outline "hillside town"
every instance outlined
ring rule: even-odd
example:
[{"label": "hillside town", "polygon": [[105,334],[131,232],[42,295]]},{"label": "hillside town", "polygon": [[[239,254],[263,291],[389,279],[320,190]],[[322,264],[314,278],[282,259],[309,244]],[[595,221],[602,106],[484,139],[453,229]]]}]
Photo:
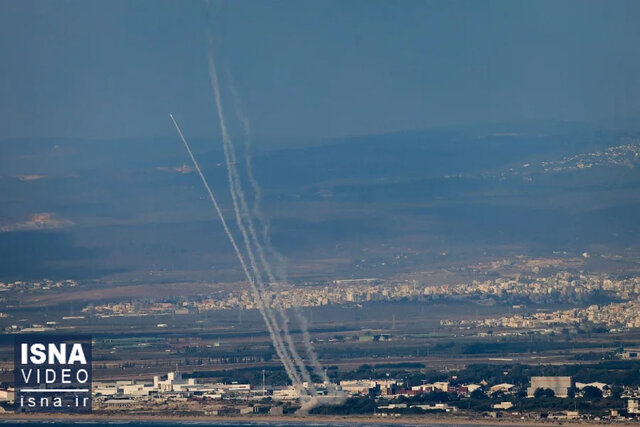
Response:
[{"label": "hillside town", "polygon": [[[323,285],[274,284],[271,291],[264,293],[265,305],[275,307],[316,307],[334,305],[357,305],[365,303],[402,301],[441,302],[466,300],[483,304],[508,304],[517,312],[506,315],[472,319],[441,318],[440,326],[464,329],[475,328],[501,328],[527,330],[536,333],[550,333],[562,330],[572,332],[585,325],[599,326],[616,332],[640,327],[640,276],[617,277],[607,274],[569,273],[562,271],[550,275],[527,274],[452,285],[434,285],[416,280],[387,280],[372,278],[335,280]],[[208,295],[155,299],[138,297],[124,301],[87,305],[78,312],[64,315],[59,319],[49,319],[44,323],[13,324],[10,312],[0,312],[6,332],[46,332],[72,327],[67,324],[78,319],[90,318],[94,319],[118,317],[158,316],[195,314],[218,310],[250,310],[258,308],[258,302],[252,292],[241,287],[232,287],[219,290]],[[32,282],[20,281],[0,284],[0,295],[18,292],[49,292],[53,289],[78,287],[78,282],[71,280],[56,281],[41,280]],[[575,308],[549,311],[537,307],[545,304],[565,304],[579,306]],[[159,319],[158,328],[165,324]],[[590,302],[603,301],[596,304]]]},{"label": "hillside town", "polygon": [[53,280],[44,278],[40,280],[19,280],[4,282],[0,282],[0,293],[16,291],[21,292],[32,292],[68,288],[73,288],[78,286],[78,281],[70,279],[58,280]]},{"label": "hillside town", "polygon": [[[287,308],[294,306],[306,307],[382,301],[421,300],[436,300],[450,298],[492,299],[507,302],[539,304],[545,303],[585,301],[598,294],[625,301],[634,300],[640,295],[640,277],[615,278],[605,274],[593,274],[560,272],[549,276],[535,276],[523,275],[516,278],[503,278],[452,285],[435,285],[413,281],[392,281],[377,279],[334,280],[329,284],[321,286],[310,286],[276,285],[278,292],[269,292],[266,303]],[[240,309],[257,309],[257,302],[250,290],[222,291],[211,297],[198,297],[158,301],[138,299],[132,301],[91,305],[83,308],[82,312],[100,317],[123,315],[175,314],[186,313],[190,310],[200,312],[211,310]],[[630,318],[628,323],[634,323],[638,319]]]},{"label": "hillside town", "polygon": [[478,320],[461,320],[457,321],[447,320],[441,320],[441,325],[445,326],[474,327],[499,328],[532,329],[563,327],[573,328],[586,324],[600,325],[608,328],[613,332],[623,329],[640,328],[640,298],[632,301],[621,303],[614,303],[607,305],[591,305],[584,309],[557,310],[553,312],[541,312],[528,315],[519,314]]}]

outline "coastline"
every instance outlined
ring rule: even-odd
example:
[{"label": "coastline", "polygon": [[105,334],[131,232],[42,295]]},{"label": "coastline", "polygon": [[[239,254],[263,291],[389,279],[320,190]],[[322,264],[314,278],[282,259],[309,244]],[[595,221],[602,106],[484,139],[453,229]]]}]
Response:
[{"label": "coastline", "polygon": [[612,424],[630,426],[640,426],[640,420],[602,421],[566,420],[525,420],[509,418],[486,418],[421,416],[385,417],[363,416],[324,416],[320,415],[304,416],[194,416],[187,415],[183,416],[166,414],[160,415],[146,415],[76,414],[72,415],[54,414],[47,416],[43,414],[20,414],[2,413],[0,417],[0,423],[13,420],[21,422],[37,422],[41,421],[54,422],[86,422],[90,423],[101,422],[115,423],[120,422],[165,423],[169,424],[178,422],[222,424],[270,424],[274,423],[302,425],[307,424],[324,424],[415,425],[454,426],[458,425],[481,426],[508,426],[531,427],[562,425],[563,426],[605,425]]}]

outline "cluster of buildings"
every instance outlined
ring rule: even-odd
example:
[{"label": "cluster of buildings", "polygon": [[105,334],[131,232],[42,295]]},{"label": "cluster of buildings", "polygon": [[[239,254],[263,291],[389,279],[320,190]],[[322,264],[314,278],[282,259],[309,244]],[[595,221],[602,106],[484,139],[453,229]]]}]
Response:
[{"label": "cluster of buildings", "polygon": [[573,274],[566,272],[559,272],[553,275],[543,276],[522,276],[510,278],[506,277],[483,281],[474,281],[470,284],[464,284],[440,287],[433,289],[425,290],[424,294],[461,295],[474,295],[480,297],[490,297],[502,299],[526,299],[535,303],[541,302],[576,301],[584,300],[597,293],[604,293],[626,300],[634,298],[640,295],[640,277],[635,277],[615,279],[605,274]]},{"label": "cluster of buildings", "polygon": [[[278,284],[272,286],[273,291],[265,294],[265,304],[281,306],[287,308],[294,306],[322,306],[327,305],[399,300],[436,299],[448,297],[460,297],[493,298],[504,300],[526,300],[536,303],[543,303],[563,301],[584,301],[600,291],[624,300],[634,299],[640,296],[640,277],[615,279],[603,274],[571,274],[564,271],[548,276],[525,276],[478,281],[465,284],[435,286],[411,281],[387,281],[375,279],[336,280],[327,285],[315,286],[297,286]],[[247,290],[220,292],[215,296],[194,298],[186,301],[165,301],[161,302],[141,301],[102,304],[85,307],[83,312],[90,312],[103,317],[112,316],[162,314],[184,314],[194,311],[199,311],[234,309],[254,309],[259,306],[253,293]]]},{"label": "cluster of buildings", "polygon": [[11,282],[0,282],[0,292],[19,291],[28,292],[42,290],[47,290],[70,287],[74,287],[78,286],[78,282],[70,279],[62,280],[41,279],[36,281],[19,281],[19,280]]},{"label": "cluster of buildings", "polygon": [[[540,173],[548,173],[569,172],[589,169],[594,167],[621,166],[632,168],[636,165],[640,163],[640,140],[633,138],[629,138],[624,144],[608,147],[606,150],[583,153],[565,157],[559,160],[545,161],[533,164],[529,163],[522,164],[520,167],[513,167],[496,172],[483,172],[478,175],[487,178],[497,178],[502,179],[517,176],[521,176],[527,183],[533,180],[532,175]],[[475,176],[470,174],[455,174],[453,175],[445,175],[444,178],[457,178],[470,177]]]},{"label": "cluster of buildings", "polygon": [[635,140],[627,144],[610,147],[603,151],[599,151],[567,157],[557,161],[542,162],[542,167],[545,172],[553,171],[558,172],[586,169],[597,166],[610,165],[633,167],[633,165],[640,163],[640,144]]},{"label": "cluster of buildings", "polygon": [[560,310],[552,312],[541,312],[528,315],[521,314],[476,320],[462,320],[458,321],[446,320],[440,321],[443,326],[477,327],[530,329],[560,327],[577,327],[585,324],[600,325],[615,330],[635,328],[640,328],[640,297],[634,300],[622,303],[614,303],[606,305],[592,305],[583,309]]},{"label": "cluster of buildings", "polygon": [[169,372],[164,380],[155,375],[152,382],[141,382],[133,380],[127,380],[111,382],[96,382],[92,384],[94,394],[98,400],[108,404],[111,399],[134,399],[138,397],[146,397],[154,395],[163,395],[167,397],[188,397],[194,395],[216,399],[221,399],[225,397],[246,397],[261,396],[265,394],[265,390],[254,391],[249,384],[198,383],[194,378],[185,379],[180,372]]},{"label": "cluster of buildings", "polygon": [[82,309],[82,313],[93,315],[99,318],[105,318],[117,316],[140,316],[170,314],[186,314],[190,313],[189,308],[185,305],[169,302],[158,302],[148,303],[141,301],[129,301],[127,302],[121,302],[107,303],[100,305],[91,305]]},{"label": "cluster of buildings", "polygon": [[[166,379],[155,376],[152,381],[144,382],[130,380],[109,382],[93,382],[93,405],[96,410],[108,410],[147,411],[151,406],[161,410],[177,410],[210,415],[266,414],[273,415],[282,415],[285,406],[297,401],[300,397],[297,389],[292,386],[267,387],[264,381],[261,387],[255,387],[247,383],[238,383],[202,382],[192,378],[183,378],[180,372],[168,372]],[[313,384],[320,398],[327,393],[328,384]],[[304,383],[305,388],[312,389],[310,384]]]},{"label": "cluster of buildings", "polygon": [[[293,386],[269,387],[264,382],[260,388],[247,383],[200,382],[192,378],[185,378],[178,372],[169,372],[165,377],[155,376],[152,381],[100,381],[92,384],[94,410],[139,412],[176,410],[215,415],[253,414],[257,413],[282,415],[284,407],[296,401],[300,395]],[[490,385],[483,381],[478,384],[457,384],[445,381],[409,386],[404,382],[391,379],[378,380],[358,379],[341,381],[339,385],[332,385],[345,396],[368,396],[376,398],[375,415],[382,416],[397,415],[405,409],[419,409],[425,411],[456,412],[460,409],[451,401],[434,400],[430,403],[407,403],[406,398],[437,392],[454,394],[461,398],[482,396],[494,397],[491,407],[494,413],[513,410],[514,403],[509,395],[521,395],[522,390],[514,384],[504,383]],[[596,387],[605,398],[611,394],[611,386],[600,382],[586,383],[574,382],[570,376],[548,377],[533,376],[526,391],[526,397],[535,398],[537,390],[552,390],[555,397],[568,397],[571,390],[579,398],[588,387]],[[627,400],[626,412],[630,416],[640,416],[640,389],[636,387],[625,387],[621,397]],[[0,390],[0,402],[13,403],[14,393],[12,389]],[[313,384],[320,397],[328,392],[328,384]],[[576,412],[562,415],[575,418],[580,415]],[[305,383],[304,388],[311,386]]]}]

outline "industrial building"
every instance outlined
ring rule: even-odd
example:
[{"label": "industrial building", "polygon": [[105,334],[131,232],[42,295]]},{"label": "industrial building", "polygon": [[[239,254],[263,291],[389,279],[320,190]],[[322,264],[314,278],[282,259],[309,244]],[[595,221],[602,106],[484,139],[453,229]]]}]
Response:
[{"label": "industrial building", "polygon": [[568,397],[568,391],[572,386],[572,377],[568,376],[535,376],[531,378],[531,385],[527,390],[528,397],[534,397],[535,391],[538,389],[551,389],[557,397]]}]

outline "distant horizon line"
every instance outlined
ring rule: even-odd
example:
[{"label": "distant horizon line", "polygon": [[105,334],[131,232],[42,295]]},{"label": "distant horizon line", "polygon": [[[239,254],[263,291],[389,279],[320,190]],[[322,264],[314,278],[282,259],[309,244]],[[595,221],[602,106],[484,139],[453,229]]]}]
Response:
[{"label": "distant horizon line", "polygon": [[[339,135],[315,136],[300,136],[292,134],[259,134],[254,136],[255,140],[285,140],[282,142],[270,141],[270,146],[276,147],[280,146],[291,147],[296,145],[301,146],[307,146],[323,144],[338,140],[410,133],[436,131],[472,130],[476,128],[499,126],[519,126],[535,124],[558,125],[580,125],[593,128],[593,130],[640,132],[640,117],[622,119],[613,121],[609,120],[591,121],[546,118],[479,122],[465,122],[421,127],[357,133],[351,133]],[[14,142],[47,140],[62,141],[86,141],[97,142],[158,139],[174,139],[170,131],[165,134],[122,136],[107,137],[91,136],[12,136],[0,137],[0,142]],[[219,135],[196,135],[191,139],[195,141],[208,140],[218,140]],[[502,129],[494,133],[507,133],[515,129]],[[230,132],[234,138],[239,138],[241,135]],[[295,144],[292,140],[301,140],[305,142]],[[622,124],[621,122],[638,122],[633,124],[629,123]]]}]

